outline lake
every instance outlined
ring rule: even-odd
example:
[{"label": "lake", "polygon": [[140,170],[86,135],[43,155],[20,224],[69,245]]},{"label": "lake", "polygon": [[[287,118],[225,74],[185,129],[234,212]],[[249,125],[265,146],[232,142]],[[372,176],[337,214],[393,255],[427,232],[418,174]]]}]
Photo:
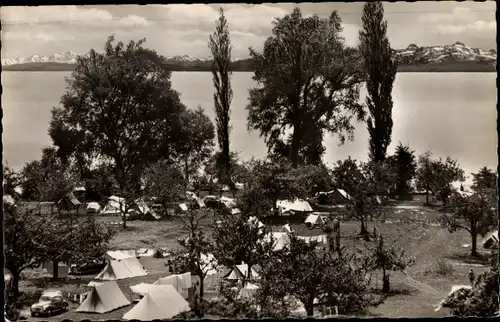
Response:
[{"label": "lake", "polygon": [[[459,160],[460,165],[469,172],[474,172],[484,165],[494,169],[497,165],[496,94],[495,73],[398,73],[393,90],[393,113],[394,127],[389,152],[392,153],[399,141],[409,144],[419,154],[429,149],[438,157],[450,156]],[[27,162],[41,157],[41,147],[51,145],[51,141],[47,133],[52,107],[58,105],[65,88],[64,79],[70,72],[2,72],[3,144],[4,160],[9,166],[19,169]],[[248,99],[248,89],[254,85],[252,78],[253,73],[245,72],[233,73],[232,82],[234,96],[232,105],[231,122],[233,129],[231,135],[231,149],[239,152],[244,160],[253,156],[261,158],[265,156],[267,150],[263,140],[256,132],[248,132],[246,124],[247,113],[245,109]],[[204,107],[210,117],[214,120],[212,74],[207,72],[174,72],[172,76],[173,87],[182,94],[181,99],[189,108]],[[327,164],[350,156],[355,159],[367,160],[368,135],[365,124],[357,124],[354,141],[338,146],[338,138],[329,136],[325,138],[326,153],[324,158]]]}]

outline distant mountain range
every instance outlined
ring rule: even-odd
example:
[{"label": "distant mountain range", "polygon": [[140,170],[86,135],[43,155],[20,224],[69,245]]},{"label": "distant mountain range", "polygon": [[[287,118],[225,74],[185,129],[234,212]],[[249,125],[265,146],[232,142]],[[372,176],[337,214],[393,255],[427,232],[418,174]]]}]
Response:
[{"label": "distant mountain range", "polygon": [[[487,51],[477,48],[471,48],[460,42],[456,42],[452,45],[420,47],[414,44],[409,45],[406,49],[394,50],[394,55],[399,63],[399,72],[496,72],[496,49]],[[26,58],[2,59],[1,63],[3,71],[70,71],[74,69],[79,54],[70,51],[46,56],[34,55]],[[166,57],[172,71],[209,71],[211,67],[211,58],[197,58],[186,55]],[[251,58],[233,60],[232,71],[252,71]]]}]

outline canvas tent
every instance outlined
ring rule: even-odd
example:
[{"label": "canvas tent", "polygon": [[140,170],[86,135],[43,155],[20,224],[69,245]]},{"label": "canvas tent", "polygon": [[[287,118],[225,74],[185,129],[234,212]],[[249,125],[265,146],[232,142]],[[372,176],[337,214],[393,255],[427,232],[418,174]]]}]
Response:
[{"label": "canvas tent", "polygon": [[96,280],[111,280],[111,281],[147,275],[147,273],[142,266],[138,260],[134,257],[124,259],[120,260],[111,260],[101,272],[97,275]]},{"label": "canvas tent", "polygon": [[187,199],[193,203],[198,207],[201,208],[205,207],[205,205],[202,199],[198,197],[195,193],[189,191],[187,192],[186,193]]},{"label": "canvas tent", "polygon": [[187,272],[182,274],[175,274],[159,279],[152,284],[157,285],[169,285],[173,286],[176,291],[186,299],[188,299],[189,295],[189,289],[192,288],[192,284],[191,273]]},{"label": "canvas tent", "polygon": [[309,214],[305,221],[306,226],[308,224],[310,224],[312,226],[318,225],[322,223],[326,223],[327,221],[327,217],[319,214],[316,214],[312,213],[314,214]]},{"label": "canvas tent", "polygon": [[161,216],[157,214],[154,210],[149,207],[148,206],[143,199],[137,199],[134,203],[134,204],[129,211],[129,213],[138,213],[145,220],[157,220],[161,219]]},{"label": "canvas tent", "polygon": [[[248,265],[246,264],[242,264],[238,265],[235,265],[231,272],[227,275],[226,279],[231,280],[238,280],[248,276]],[[252,268],[250,277],[252,278],[256,278],[259,276],[257,272]]]},{"label": "canvas tent", "polygon": [[4,195],[3,198],[3,203],[11,206],[15,205],[15,201],[13,197],[10,195]]},{"label": "canvas tent", "polygon": [[328,204],[332,203],[339,204],[343,204],[347,202],[347,201],[351,199],[351,197],[345,190],[341,189],[332,189],[334,190],[323,192],[319,192],[315,195],[317,199],[320,204]]},{"label": "canvas tent", "polygon": [[236,203],[235,199],[223,196],[220,198],[220,202],[221,202],[228,208],[234,208],[236,207]]},{"label": "canvas tent", "polygon": [[105,215],[119,215],[123,214],[121,209],[125,207],[126,200],[123,198],[116,196],[113,196],[109,197],[107,202],[103,209],[102,214]]},{"label": "canvas tent", "polygon": [[281,232],[273,232],[274,246],[273,250],[276,251],[283,249],[285,247],[290,245],[290,238],[288,234],[289,233]]},{"label": "canvas tent", "polygon": [[101,206],[96,202],[91,202],[87,204],[86,211],[88,213],[99,213],[101,209]]},{"label": "canvas tent", "polygon": [[188,302],[180,295],[177,292],[170,284],[152,289],[141,299],[141,301],[122,317],[126,320],[137,320],[146,321],[170,319],[180,313],[189,311],[190,309]]},{"label": "canvas tent", "polygon": [[297,199],[293,201],[285,200],[278,200],[276,205],[281,215],[285,215],[291,211],[302,212],[312,212],[313,210],[312,208],[308,202],[304,200]]},{"label": "canvas tent", "polygon": [[132,293],[139,294],[137,295],[143,296],[145,295],[152,290],[156,288],[160,288],[166,286],[164,285],[159,285],[143,283],[141,283],[139,284],[130,286]]},{"label": "canvas tent", "polygon": [[498,247],[499,239],[499,234],[498,230],[496,230],[488,235],[483,241],[482,244],[483,248],[488,249],[493,249]]},{"label": "canvas tent", "polygon": [[283,231],[284,232],[288,233],[292,233],[293,231],[293,230],[290,225],[291,224],[287,224],[282,227]]},{"label": "canvas tent", "polygon": [[75,209],[81,204],[79,200],[77,199],[73,193],[74,192],[70,192],[61,199],[57,204],[60,209]]},{"label": "canvas tent", "polygon": [[137,254],[135,250],[118,250],[114,251],[108,251],[105,256],[106,259],[109,260],[119,260],[132,257],[137,257]]},{"label": "canvas tent", "polygon": [[75,310],[76,312],[95,313],[106,313],[128,305],[130,305],[130,303],[124,295],[118,285],[115,281],[109,281],[111,282],[102,283],[94,286],[92,290],[80,306]]}]

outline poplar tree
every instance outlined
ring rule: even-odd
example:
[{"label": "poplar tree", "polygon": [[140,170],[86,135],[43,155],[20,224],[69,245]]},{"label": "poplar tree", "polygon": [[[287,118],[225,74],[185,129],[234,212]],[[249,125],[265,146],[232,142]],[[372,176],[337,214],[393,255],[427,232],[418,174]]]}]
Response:
[{"label": "poplar tree", "polygon": [[381,161],[385,159],[387,149],[390,144],[393,124],[392,115],[392,90],[397,70],[397,64],[392,55],[392,50],[387,35],[387,23],[383,18],[384,13],[383,4],[378,2],[367,2],[364,6],[363,14],[362,18],[363,28],[359,33],[359,38],[360,42],[359,49],[364,61],[364,69],[368,94],[366,98],[366,104],[370,114],[367,120],[367,126],[370,137],[369,146],[371,159],[376,162]]}]

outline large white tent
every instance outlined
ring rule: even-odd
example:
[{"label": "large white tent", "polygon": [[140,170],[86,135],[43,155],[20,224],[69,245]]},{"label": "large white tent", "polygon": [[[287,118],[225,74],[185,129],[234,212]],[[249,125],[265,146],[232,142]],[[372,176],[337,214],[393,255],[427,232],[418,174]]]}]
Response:
[{"label": "large white tent", "polygon": [[76,312],[95,313],[106,313],[128,305],[130,305],[130,303],[124,295],[118,285],[115,281],[110,281],[104,283],[94,284],[92,291],[89,294],[80,306],[75,310]]},{"label": "large white tent", "polygon": [[126,200],[123,198],[116,196],[110,196],[108,199],[107,203],[102,211],[103,216],[104,215],[121,215],[122,213],[122,209],[124,209]]},{"label": "large white tent", "polygon": [[[226,279],[231,280],[238,280],[248,276],[248,265],[246,264],[242,264],[238,265],[235,265],[232,271],[227,275]],[[250,278],[255,278],[259,277],[259,274],[252,267]]]},{"label": "large white tent", "polygon": [[129,258],[118,260],[111,260],[101,272],[96,276],[95,280],[117,280],[147,275],[147,273],[142,266],[138,260],[134,256]]},{"label": "large white tent", "polygon": [[150,220],[157,220],[161,219],[161,216],[148,206],[144,200],[139,198],[140,199],[135,200],[134,204],[129,211],[129,213],[137,213],[143,217],[143,219]]},{"label": "large white tent", "polygon": [[135,320],[146,321],[170,319],[179,314],[185,312],[190,311],[189,303],[178,293],[172,285],[163,285],[163,286],[152,288],[145,295],[132,309],[123,316],[123,320]]},{"label": "large white tent", "polygon": [[327,217],[319,214],[317,214],[311,213],[313,214],[309,214],[305,221],[305,224],[309,224],[312,226],[323,224],[324,224],[328,221]]},{"label": "large white tent", "polygon": [[87,204],[86,211],[88,213],[99,213],[101,209],[101,207],[99,203],[95,202],[90,202]]},{"label": "large white tent", "polygon": [[290,211],[303,212],[312,212],[313,210],[309,203],[305,200],[295,199],[294,201],[284,200],[278,200],[276,205],[281,215],[287,215]]},{"label": "large white tent", "polygon": [[137,254],[135,250],[117,250],[115,251],[108,251],[105,256],[106,259],[109,260],[119,260],[128,258],[133,257],[137,257]]},{"label": "large white tent", "polygon": [[169,285],[173,286],[175,290],[185,298],[187,299],[189,296],[189,289],[192,288],[192,282],[191,273],[188,272],[183,274],[175,274],[162,278],[160,278],[152,284],[157,285]]}]

